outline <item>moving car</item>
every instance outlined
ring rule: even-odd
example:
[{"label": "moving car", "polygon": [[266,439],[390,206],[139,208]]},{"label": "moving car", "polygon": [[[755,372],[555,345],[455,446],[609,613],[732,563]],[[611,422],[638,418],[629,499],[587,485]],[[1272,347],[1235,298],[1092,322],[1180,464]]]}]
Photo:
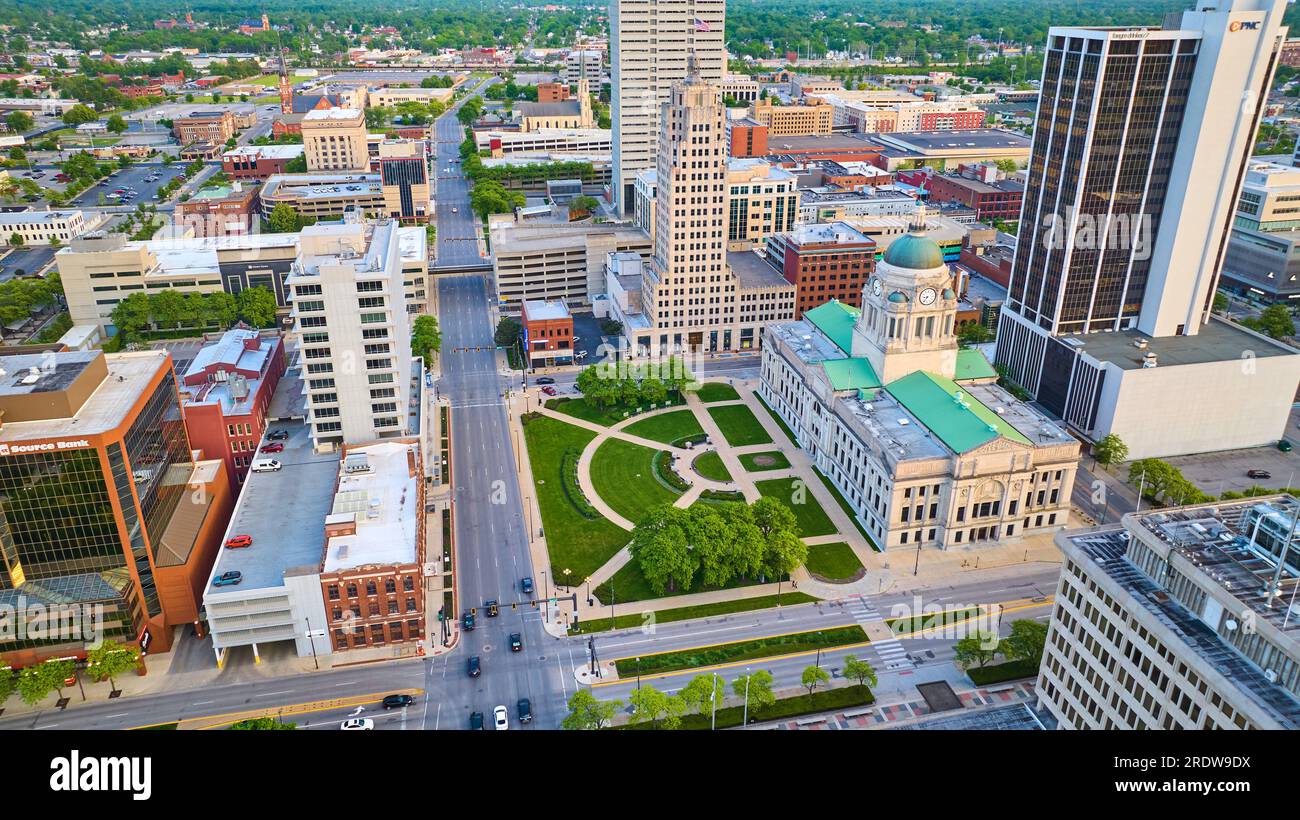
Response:
[{"label": "moving car", "polygon": [[542,392],[546,395],[551,396],[555,396],[559,393],[556,388],[551,386],[546,386],[542,388]]},{"label": "moving car", "polygon": [[1287,440],[1283,439],[1278,442],[1277,447],[1279,451],[1286,452],[1291,452],[1293,448],[1292,444]]},{"label": "moving car", "polygon": [[278,460],[272,459],[261,459],[254,462],[251,467],[251,472],[271,472],[278,471],[282,468],[282,464]]},{"label": "moving car", "polygon": [[277,442],[272,442],[261,447],[259,452],[264,453],[276,453],[284,451],[284,444]]},{"label": "moving car", "polygon": [[494,710],[494,724],[496,730],[506,730],[509,728],[507,711],[505,705],[499,705]]},{"label": "moving car", "polygon": [[458,209],[455,207],[452,208],[452,213],[454,214],[458,213]]},{"label": "moving car", "polygon": [[1268,471],[1256,469],[1247,471],[1247,477],[1254,479],[1267,479],[1271,478],[1271,474]]},{"label": "moving car", "polygon": [[530,723],[533,718],[531,707],[530,700],[526,698],[518,699],[517,706],[517,715],[520,722],[524,724]]},{"label": "moving car", "polygon": [[469,677],[477,677],[481,675],[481,661],[479,656],[471,656],[467,662],[467,672]]},{"label": "moving car", "polygon": [[467,611],[463,614],[462,621],[462,626],[465,631],[472,631],[475,627],[475,617],[473,613]]},{"label": "moving car", "polygon": [[475,711],[470,714],[470,728],[473,730],[480,730],[484,729],[484,717],[483,712]]},{"label": "moving car", "polygon": [[548,376],[542,376],[538,377],[534,380],[536,384],[541,385],[549,385],[555,383],[555,378]]},{"label": "moving car", "polygon": [[242,579],[242,573],[239,571],[228,571],[215,578],[212,585],[219,587],[230,585],[238,585]]},{"label": "moving car", "polygon": [[396,708],[403,708],[415,703],[415,699],[411,695],[405,694],[395,694],[384,697],[382,704],[385,710]]},{"label": "moving car", "polygon": [[511,652],[520,652],[522,649],[521,633],[511,633],[509,637]]},{"label": "moving car", "polygon": [[522,577],[520,584],[521,591],[525,594],[532,594],[534,590],[533,583],[531,577]]},{"label": "moving car", "polygon": [[498,601],[494,600],[490,600],[484,603],[488,617],[497,617],[499,613]]},{"label": "moving car", "polygon": [[246,534],[241,534],[232,537],[225,542],[225,547],[231,549],[251,547],[253,540],[251,536]]},{"label": "moving car", "polygon": [[352,718],[342,722],[340,726],[340,730],[374,730],[374,720],[367,718]]}]

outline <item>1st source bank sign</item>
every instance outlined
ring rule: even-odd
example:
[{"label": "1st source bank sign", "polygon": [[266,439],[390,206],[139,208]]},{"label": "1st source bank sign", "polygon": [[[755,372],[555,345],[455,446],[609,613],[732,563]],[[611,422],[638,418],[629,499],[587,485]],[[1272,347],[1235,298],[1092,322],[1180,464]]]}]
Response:
[{"label": "1st source bank sign", "polygon": [[91,446],[89,441],[84,439],[60,440],[48,442],[15,444],[0,443],[0,457],[41,452],[86,448]]}]

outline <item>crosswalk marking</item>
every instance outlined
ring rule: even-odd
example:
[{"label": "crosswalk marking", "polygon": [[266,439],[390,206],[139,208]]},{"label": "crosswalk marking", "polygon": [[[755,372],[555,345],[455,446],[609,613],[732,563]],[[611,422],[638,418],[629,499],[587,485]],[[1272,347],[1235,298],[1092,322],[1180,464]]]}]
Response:
[{"label": "crosswalk marking", "polygon": [[[877,655],[882,670],[889,671],[912,667],[913,663],[907,656],[907,651],[895,637],[881,640],[872,640],[871,647]],[[847,607],[854,620],[865,628],[869,625],[883,624],[885,620],[868,597],[859,594],[851,600]]]}]

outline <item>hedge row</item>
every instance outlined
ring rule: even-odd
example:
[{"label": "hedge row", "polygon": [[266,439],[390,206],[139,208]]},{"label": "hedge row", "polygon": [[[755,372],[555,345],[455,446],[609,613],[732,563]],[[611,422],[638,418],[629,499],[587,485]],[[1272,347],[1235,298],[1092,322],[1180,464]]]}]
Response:
[{"label": "hedge row", "polygon": [[561,482],[567,497],[581,515],[590,520],[600,519],[600,514],[587,500],[580,487],[578,479],[577,466],[581,455],[578,450],[571,448],[563,452],[561,459]]}]

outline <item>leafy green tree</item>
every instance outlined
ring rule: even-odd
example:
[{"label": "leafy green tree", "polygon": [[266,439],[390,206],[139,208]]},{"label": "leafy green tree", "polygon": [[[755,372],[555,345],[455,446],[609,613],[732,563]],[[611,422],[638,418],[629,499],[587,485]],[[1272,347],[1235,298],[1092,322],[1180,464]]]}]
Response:
[{"label": "leafy green tree", "polygon": [[651,722],[657,729],[660,720],[669,710],[669,696],[651,686],[642,686],[632,691],[629,695],[629,702],[633,709],[631,719],[633,723]]},{"label": "leafy green tree", "polygon": [[571,218],[576,218],[581,215],[592,213],[599,207],[598,201],[593,197],[584,194],[573,198],[569,204],[568,211]]},{"label": "leafy green tree", "polygon": [[263,718],[250,719],[238,722],[230,726],[230,730],[250,730],[254,731],[263,730],[269,731],[288,730],[296,730],[296,723],[285,723],[269,717],[261,717]]},{"label": "leafy green tree", "polygon": [[9,244],[14,247],[21,247],[24,243],[23,237],[18,233],[14,231],[9,240]]},{"label": "leafy green tree", "polygon": [[205,319],[205,324],[212,324],[224,329],[233,325],[238,317],[238,309],[236,300],[234,296],[224,291],[204,295],[202,314]]},{"label": "leafy green tree", "polygon": [[666,401],[668,397],[667,387],[661,379],[651,377],[642,380],[639,387],[640,399],[646,403],[655,404],[659,404]]},{"label": "leafy green tree", "polygon": [[298,213],[287,203],[282,202],[276,205],[267,219],[271,232],[278,233],[292,233],[300,231],[302,226]]},{"label": "leafy green tree", "polygon": [[116,689],[115,677],[139,669],[142,663],[139,647],[127,645],[114,641],[103,641],[100,645],[87,651],[87,669],[95,680],[100,681],[107,679],[113,689]]},{"label": "leafy green tree", "polygon": [[522,332],[522,327],[517,319],[510,317],[502,317],[499,321],[494,334],[494,341],[497,346],[505,348],[516,344]]},{"label": "leafy green tree", "polygon": [[670,505],[661,505],[651,509],[633,531],[630,551],[652,589],[661,596],[668,590],[689,591],[700,562],[688,542],[686,532],[686,512]]},{"label": "leafy green tree", "polygon": [[1288,307],[1282,304],[1275,304],[1263,309],[1258,318],[1248,318],[1241,320],[1241,324],[1251,329],[1265,334],[1275,339],[1294,336],[1296,332],[1295,326]]},{"label": "leafy green tree", "polygon": [[116,113],[109,116],[106,121],[107,130],[115,134],[120,134],[124,132],[128,129],[128,124],[122,115]]},{"label": "leafy green tree", "polygon": [[240,291],[236,298],[236,306],[238,318],[253,327],[258,328],[272,327],[276,320],[276,313],[277,307],[274,295],[270,290],[264,287],[254,287]]},{"label": "leafy green tree", "polygon": [[689,709],[697,714],[701,714],[716,707],[721,709],[724,705],[726,697],[725,684],[713,674],[696,676],[684,687],[680,690],[679,695]]},{"label": "leafy green tree", "polygon": [[561,727],[566,730],[597,730],[609,726],[615,714],[621,706],[621,701],[603,701],[595,698],[589,689],[578,689],[568,700],[569,714],[562,720]]},{"label": "leafy green tree", "polygon": [[829,682],[829,674],[823,669],[818,666],[814,665],[805,668],[801,676],[801,685],[808,690],[809,697],[811,698],[816,688]]},{"label": "leafy green tree", "polygon": [[1112,433],[1106,435],[1093,446],[1092,451],[1097,463],[1107,466],[1125,461],[1128,456],[1129,451],[1127,446],[1117,434]]},{"label": "leafy green tree", "polygon": [[1033,619],[1021,619],[1011,622],[1010,631],[1005,643],[1009,655],[1030,665],[1037,668],[1041,662],[1047,638],[1048,628],[1047,624]]},{"label": "leafy green tree", "polygon": [[16,133],[22,133],[30,130],[35,126],[34,118],[26,112],[22,111],[13,111],[5,117],[5,123],[10,131]]},{"label": "leafy green tree", "polygon": [[440,350],[441,338],[437,318],[431,315],[419,315],[413,323],[411,337],[412,355],[423,358],[427,367],[430,361],[432,354]]},{"label": "leafy green tree", "polygon": [[1216,292],[1213,301],[1212,308],[1213,312],[1221,314],[1225,313],[1229,307],[1230,301],[1227,295],[1221,292]]},{"label": "leafy green tree", "polygon": [[[773,676],[766,670],[758,670],[747,675],[737,678],[732,685],[733,693],[738,697],[744,699],[747,693],[751,715],[755,710],[773,705],[777,700],[773,689]],[[748,691],[745,689],[748,682]]]},{"label": "leafy green tree", "polygon": [[958,341],[961,346],[966,347],[972,345],[985,343],[992,340],[993,336],[993,332],[985,326],[977,322],[969,322],[958,329],[957,336]]},{"label": "leafy green tree", "polygon": [[35,705],[44,699],[52,691],[56,691],[61,699],[65,680],[74,675],[76,670],[75,663],[71,660],[52,659],[24,668],[19,674],[18,687],[20,698],[29,705]]},{"label": "leafy green tree", "polygon": [[65,124],[75,126],[95,121],[98,117],[95,111],[87,105],[82,104],[78,104],[65,111],[61,118]]},{"label": "leafy green tree", "polygon": [[996,634],[986,631],[978,631],[974,634],[969,635],[957,641],[954,647],[954,655],[956,662],[964,668],[968,668],[973,664],[983,669],[1003,648],[1003,642],[999,640]]},{"label": "leafy green tree", "polygon": [[18,688],[18,676],[12,669],[0,669],[0,708],[2,708],[4,703]]},{"label": "leafy green tree", "polygon": [[868,685],[874,688],[877,684],[877,676],[873,666],[868,662],[860,660],[854,655],[846,655],[842,663],[842,673],[845,677],[856,681],[860,685]]},{"label": "leafy green tree", "polygon": [[285,166],[285,173],[307,173],[307,167],[305,154],[302,154],[289,161]]}]

